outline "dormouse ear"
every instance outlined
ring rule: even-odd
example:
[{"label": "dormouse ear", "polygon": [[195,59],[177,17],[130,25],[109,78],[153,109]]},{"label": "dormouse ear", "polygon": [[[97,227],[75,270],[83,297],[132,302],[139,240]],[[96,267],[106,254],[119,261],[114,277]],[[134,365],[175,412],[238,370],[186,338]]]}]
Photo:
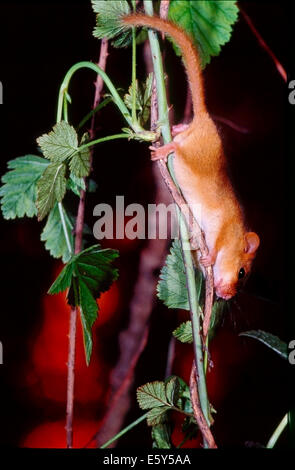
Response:
[{"label": "dormouse ear", "polygon": [[246,253],[250,254],[254,254],[256,251],[260,243],[260,240],[258,235],[254,232],[247,232],[245,235],[246,244],[245,251]]}]

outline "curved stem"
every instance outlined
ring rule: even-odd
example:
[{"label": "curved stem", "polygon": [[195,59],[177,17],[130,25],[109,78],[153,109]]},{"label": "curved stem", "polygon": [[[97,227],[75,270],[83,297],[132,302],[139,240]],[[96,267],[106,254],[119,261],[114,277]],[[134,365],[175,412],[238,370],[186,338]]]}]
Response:
[{"label": "curved stem", "polygon": [[287,426],[288,424],[288,414],[286,414],[281,421],[270,438],[266,446],[266,448],[273,448],[277,442],[282,433]]},{"label": "curved stem", "polygon": [[69,86],[70,81],[75,72],[81,69],[86,68],[92,70],[102,77],[104,82],[108,88],[113,98],[115,103],[121,112],[130,127],[132,127],[135,132],[139,130],[137,126],[133,122],[128,109],[119,95],[117,91],[112,82],[106,73],[97,65],[91,62],[86,61],[82,61],[74,65],[68,70],[60,87],[59,94],[57,112],[57,123],[61,120],[62,116],[62,112],[64,100],[64,95],[67,91]]}]

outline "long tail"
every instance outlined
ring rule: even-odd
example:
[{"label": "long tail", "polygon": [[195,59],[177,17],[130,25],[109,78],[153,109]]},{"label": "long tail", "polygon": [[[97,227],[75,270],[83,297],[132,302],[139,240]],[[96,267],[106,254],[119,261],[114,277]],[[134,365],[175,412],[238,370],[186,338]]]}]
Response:
[{"label": "long tail", "polygon": [[122,22],[124,25],[139,26],[146,26],[168,34],[177,44],[181,49],[191,90],[193,104],[194,114],[196,117],[198,113],[206,111],[204,92],[203,80],[200,61],[197,51],[190,38],[185,31],[173,23],[155,16],[149,16],[141,14],[132,14],[122,17]]}]

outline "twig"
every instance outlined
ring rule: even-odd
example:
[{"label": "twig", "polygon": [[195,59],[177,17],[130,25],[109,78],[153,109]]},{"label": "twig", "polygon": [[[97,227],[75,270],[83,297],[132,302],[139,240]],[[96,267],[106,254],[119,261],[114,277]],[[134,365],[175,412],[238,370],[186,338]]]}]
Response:
[{"label": "twig", "polygon": [[[75,357],[76,335],[77,312],[77,308],[72,308],[70,315],[69,340],[68,358],[67,369],[68,367],[67,384],[67,395],[66,418],[66,426],[67,448],[72,448],[73,442],[73,426],[74,404],[74,393],[75,371]],[[85,211],[85,202],[86,192],[81,189],[75,228],[75,254],[79,253],[82,249],[83,241],[83,231]],[[99,62],[98,65],[105,71],[105,67],[107,54],[107,41],[102,39]],[[93,106],[94,110],[100,100],[103,82],[99,75],[95,84],[95,94]],[[91,123],[90,135],[93,137],[94,133],[95,115],[93,115]]]},{"label": "twig", "polygon": [[206,420],[203,414],[199,398],[197,380],[198,374],[194,360],[193,363],[190,378],[190,390],[191,400],[195,418],[197,422],[199,428],[208,445],[208,448],[217,448],[216,444],[210,429]]},{"label": "twig", "polygon": [[74,397],[75,365],[75,349],[76,329],[77,307],[71,309],[70,316],[69,338],[68,357],[67,367],[68,371],[67,380],[67,394],[66,417],[66,434],[67,448],[72,448],[73,444],[73,419]]},{"label": "twig", "polygon": [[[170,5],[170,0],[161,0],[160,6],[160,10],[159,13],[161,18],[166,19],[168,18],[169,7]],[[162,33],[162,38],[164,41],[165,35],[165,33]]]},{"label": "twig", "polygon": [[[192,249],[197,250],[199,249],[202,257],[208,256],[208,250],[202,230],[196,221],[191,210],[173,181],[164,160],[159,160],[157,163],[163,178],[171,194],[174,201],[182,212],[187,224],[191,238],[191,245]],[[203,334],[204,340],[207,336],[211,319],[214,290],[213,271],[211,266],[205,268],[206,287],[205,302],[203,329]]]},{"label": "twig", "polygon": [[251,19],[243,9],[240,5],[239,8],[245,20],[250,28],[257,39],[260,45],[267,53],[271,58],[275,65],[277,69],[277,70],[285,82],[287,82],[287,75],[286,71],[276,56],[268,45],[263,38],[254,25]]}]

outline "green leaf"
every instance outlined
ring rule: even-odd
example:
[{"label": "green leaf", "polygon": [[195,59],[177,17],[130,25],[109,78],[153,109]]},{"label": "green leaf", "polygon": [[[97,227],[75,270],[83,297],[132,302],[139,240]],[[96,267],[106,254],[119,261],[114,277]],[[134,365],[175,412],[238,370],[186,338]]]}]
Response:
[{"label": "green leaf", "polygon": [[276,336],[270,333],[260,330],[254,331],[256,330],[250,330],[252,331],[247,331],[239,334],[241,335],[239,336],[247,336],[256,339],[264,344],[270,348],[278,354],[284,359],[288,360],[288,345]]},{"label": "green leaf", "polygon": [[169,449],[173,447],[171,443],[171,426],[167,423],[160,423],[162,424],[154,425],[152,429],[153,448],[164,449]]},{"label": "green leaf", "polygon": [[113,267],[112,263],[118,256],[118,251],[110,249],[101,249],[100,245],[95,245],[73,256],[49,290],[49,294],[55,294],[69,288],[68,297],[68,301],[71,305],[80,307],[81,318],[83,329],[86,361],[89,365],[92,349],[92,336],[91,329],[97,317],[98,307],[96,300],[100,297],[101,293],[105,292],[118,277],[118,270]]},{"label": "green leaf", "polygon": [[187,290],[185,270],[182,254],[180,240],[174,240],[165,264],[161,271],[157,288],[157,294],[159,299],[163,301],[168,308],[175,308],[189,310],[189,302]]},{"label": "green leaf", "polygon": [[178,377],[176,376],[172,376],[165,381],[166,391],[166,396],[169,403],[174,405],[178,400],[179,398],[180,387]]},{"label": "green leaf", "polygon": [[[170,0],[169,18],[184,29],[190,36],[193,40],[200,54],[201,62],[203,67],[210,62],[212,56],[216,56],[220,53],[221,47],[229,41],[232,31],[232,26],[237,20],[239,11],[235,1],[229,0],[197,0]],[[175,47],[176,51],[180,55],[179,47]]]},{"label": "green leaf", "polygon": [[74,265],[72,262],[68,262],[61,272],[48,291],[48,294],[54,295],[64,291],[70,287],[72,283],[74,271]]},{"label": "green leaf", "polygon": [[147,422],[148,426],[153,426],[158,425],[162,423],[166,420],[166,413],[169,409],[171,407],[167,406],[162,406],[160,407],[156,407],[150,410],[147,415]]},{"label": "green leaf", "polygon": [[46,169],[39,180],[37,186],[37,199],[36,203],[38,210],[38,220],[42,220],[49,212],[53,207],[56,201],[59,202],[63,199],[66,191],[66,177],[65,179],[66,166],[62,163],[51,163]]},{"label": "green leaf", "polygon": [[[136,79],[136,110],[139,111],[137,116],[139,123],[143,126],[148,121],[150,114],[151,99],[152,91],[153,79],[153,75],[154,74],[150,73],[147,78],[145,82],[139,85]],[[128,88],[128,93],[124,97],[124,101],[126,105],[129,109],[132,109],[132,105],[133,89],[132,85]]]},{"label": "green leaf", "polygon": [[130,44],[131,40],[131,32],[126,30],[120,21],[121,17],[131,13],[130,7],[127,0],[92,0],[92,6],[95,13],[97,13],[97,23],[92,35],[99,39],[105,38],[110,39],[118,38],[111,43],[116,47],[124,47]]},{"label": "green leaf", "polygon": [[37,215],[36,199],[37,187],[37,183],[38,181],[49,164],[45,159],[34,155],[26,155],[10,161],[7,164],[9,171],[2,176],[1,180],[3,184],[0,190],[1,204],[2,214],[5,219],[13,219],[26,216],[31,217]]},{"label": "green leaf", "polygon": [[183,343],[192,343],[193,341],[192,328],[191,321],[189,320],[180,325],[180,326],[173,331],[173,336],[177,339]]},{"label": "green leaf", "polygon": [[[71,157],[70,164],[70,169],[73,174],[74,175],[78,178],[80,178],[87,177],[89,174],[91,169],[90,162],[90,148],[86,148],[76,153]],[[80,146],[83,146],[89,139],[89,135],[88,133],[84,133],[81,140]]]},{"label": "green leaf", "polygon": [[80,193],[81,189],[86,190],[86,187],[84,179],[76,177],[73,173],[70,173],[70,176],[67,182],[67,188],[69,189],[75,194],[79,197],[80,197]]},{"label": "green leaf", "polygon": [[145,384],[137,389],[137,398],[139,405],[141,409],[147,409],[169,405],[166,395],[165,386],[165,382],[156,381]]},{"label": "green leaf", "polygon": [[43,134],[42,136],[37,139],[37,144],[38,143],[45,157],[55,163],[63,163],[67,158],[71,157],[77,153],[78,149],[78,139],[77,134],[74,128],[64,121],[60,121],[54,126],[52,131],[47,134]]},{"label": "green leaf", "polygon": [[[181,244],[178,239],[174,240],[165,264],[161,271],[157,288],[157,295],[159,299],[163,301],[168,308],[173,308],[190,310],[186,279],[185,268],[182,255]],[[202,284],[202,274],[197,270],[195,271],[196,276],[197,296],[200,297],[200,295]]]},{"label": "green leaf", "polygon": [[[50,253],[54,258],[62,258],[62,260],[65,264],[70,258],[70,253],[66,241],[63,228],[60,217],[59,209],[56,203],[54,207],[50,212],[48,217],[47,222],[41,234],[41,240],[45,242],[45,247]],[[71,244],[73,247],[73,233],[72,235],[73,226],[67,214],[64,209],[64,215],[65,221]]]}]

